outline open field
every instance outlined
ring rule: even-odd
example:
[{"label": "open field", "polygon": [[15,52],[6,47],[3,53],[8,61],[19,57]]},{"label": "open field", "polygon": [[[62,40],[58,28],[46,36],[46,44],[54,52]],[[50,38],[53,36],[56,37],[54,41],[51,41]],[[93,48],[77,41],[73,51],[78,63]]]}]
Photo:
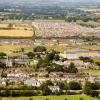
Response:
[{"label": "open field", "polygon": [[4,46],[0,46],[0,52],[2,52],[6,53],[10,56],[15,56],[20,54],[20,52],[16,53],[13,53],[13,51],[20,51],[21,48],[24,48],[25,49],[25,53],[26,52],[32,51],[33,47],[22,46],[18,46],[8,45],[2,45]]},{"label": "open field", "polygon": [[[69,46],[61,45],[45,45],[49,51],[54,50],[58,51],[59,52],[69,51],[74,50],[79,48],[80,49],[87,49],[96,50],[100,50],[100,46],[71,46],[67,45]],[[25,50],[25,52],[29,52],[33,50],[34,47],[37,47],[35,45],[31,46],[22,46],[18,45],[20,46],[10,45],[4,45],[0,46],[0,52],[4,52],[8,54],[9,55],[16,55],[16,53],[12,53],[14,52],[12,51],[18,51],[22,48],[26,49]],[[97,59],[95,59],[95,61],[98,60],[100,60],[99,58]],[[17,55],[18,54],[20,53],[17,53]]]},{"label": "open field", "polygon": [[94,62],[100,62],[100,58],[94,58],[94,60],[93,58]]},{"label": "open field", "polygon": [[8,37],[6,36],[11,37],[32,37],[33,32],[30,30],[19,30],[15,29],[13,30],[0,30],[0,36],[5,36]]},{"label": "open field", "polygon": [[86,73],[87,74],[88,73],[90,75],[100,75],[100,70],[94,70],[91,69],[87,70],[83,70],[79,72]]},{"label": "open field", "polygon": [[100,46],[92,45],[84,45],[80,46],[74,46],[74,47],[82,49],[93,50],[100,50]]},{"label": "open field", "polygon": [[[24,23],[24,24],[20,22],[21,23],[11,23],[7,22],[9,23],[5,22],[7,23],[0,23],[0,36],[4,36],[8,37],[6,36],[11,37],[31,37],[33,32],[32,29],[31,24],[28,24]],[[11,28],[13,29],[6,29],[9,28],[9,24],[11,24]]]},{"label": "open field", "polygon": [[[35,45],[27,47],[28,46],[21,46],[7,45],[2,45],[4,46],[0,46],[0,52],[4,52],[8,54],[9,55],[13,55],[13,56],[21,53],[13,53],[13,51],[18,51],[22,48],[26,49],[25,50],[25,52],[29,52],[32,51],[35,46]],[[73,48],[69,46],[59,45],[61,46],[57,45],[51,45],[53,46],[49,45],[46,45],[47,49],[50,50],[54,50],[62,52],[61,51],[63,52],[65,50],[69,50],[67,49],[71,50]]]},{"label": "open field", "polygon": [[[97,100],[97,99],[84,95],[68,95],[64,96],[48,96],[42,97],[44,96],[39,96],[35,97],[37,96],[33,97],[34,100],[46,100],[48,98],[50,100],[65,100],[66,97],[67,99],[68,100],[80,100],[78,99],[83,98],[83,100]],[[16,97],[14,98],[3,98],[3,100],[29,100],[29,97]]]}]

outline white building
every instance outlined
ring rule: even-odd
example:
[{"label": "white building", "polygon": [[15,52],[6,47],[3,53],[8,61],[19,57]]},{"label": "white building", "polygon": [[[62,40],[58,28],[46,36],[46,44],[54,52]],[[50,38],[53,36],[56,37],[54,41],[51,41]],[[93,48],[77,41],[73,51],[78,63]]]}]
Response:
[{"label": "white building", "polygon": [[64,53],[60,53],[60,56],[64,58],[71,59],[78,59],[78,57],[77,53],[73,52],[68,52],[64,51]]},{"label": "white building", "polygon": [[33,79],[28,80],[24,81],[24,84],[31,85],[37,87],[39,87],[42,83],[40,81]]},{"label": "white building", "polygon": [[48,86],[48,87],[52,92],[59,91],[60,91],[60,87],[58,86]]}]

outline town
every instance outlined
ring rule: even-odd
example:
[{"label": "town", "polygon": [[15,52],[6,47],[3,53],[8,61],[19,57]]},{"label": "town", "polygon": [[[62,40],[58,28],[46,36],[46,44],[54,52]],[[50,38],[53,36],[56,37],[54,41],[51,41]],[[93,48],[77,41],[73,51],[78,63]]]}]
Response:
[{"label": "town", "polygon": [[93,1],[86,0],[82,1],[82,0],[35,0],[14,0],[1,0],[0,3],[0,100],[100,100],[100,15],[100,0],[91,0]]}]

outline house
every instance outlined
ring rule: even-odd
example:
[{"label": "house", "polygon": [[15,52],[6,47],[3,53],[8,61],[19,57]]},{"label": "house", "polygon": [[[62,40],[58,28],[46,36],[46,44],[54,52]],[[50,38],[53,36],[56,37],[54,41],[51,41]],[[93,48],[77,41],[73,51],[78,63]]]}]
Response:
[{"label": "house", "polygon": [[92,66],[90,62],[84,62],[80,60],[66,60],[68,61],[64,61],[64,65],[68,66],[72,63],[74,63],[78,70],[79,69],[87,69],[91,67]]},{"label": "house", "polygon": [[30,63],[29,59],[28,61],[28,56],[24,54],[20,56],[19,55],[16,59],[15,57],[15,63],[23,65],[29,65]]},{"label": "house", "polygon": [[64,58],[71,59],[77,59],[81,56],[86,57],[90,57],[95,58],[96,57],[100,57],[100,51],[98,50],[76,50],[74,51],[69,52],[65,51],[63,52],[65,53],[60,53],[60,56]]},{"label": "house", "polygon": [[48,87],[52,92],[59,91],[60,91],[60,87],[58,86],[48,86]]},{"label": "house", "polygon": [[5,62],[6,66],[12,67],[13,66],[13,62],[12,59],[6,59]]},{"label": "house", "polygon": [[78,56],[76,52],[68,52],[64,51],[64,53],[60,53],[60,56],[64,58],[71,59],[78,59]]},{"label": "house", "polygon": [[43,83],[39,81],[34,79],[30,79],[25,81],[24,80],[24,84],[31,85],[35,87],[38,87]]},{"label": "house", "polygon": [[23,65],[29,65],[31,63],[26,59],[15,59],[15,63]]}]

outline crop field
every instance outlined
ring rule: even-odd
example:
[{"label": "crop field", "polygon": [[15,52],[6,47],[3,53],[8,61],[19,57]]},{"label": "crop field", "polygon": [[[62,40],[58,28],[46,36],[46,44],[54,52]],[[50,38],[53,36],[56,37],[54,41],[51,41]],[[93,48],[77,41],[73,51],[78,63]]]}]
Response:
[{"label": "crop field", "polygon": [[[62,45],[45,45],[45,46],[48,50],[49,51],[54,50],[60,52],[69,51],[73,50],[72,51],[76,49],[87,49],[96,50],[100,50],[100,46],[72,46],[66,45],[68,46]],[[22,48],[26,49],[25,50],[25,52],[30,52],[34,50],[32,49],[36,47],[36,45],[30,46],[26,46],[18,45],[20,46],[16,45],[18,46],[14,45],[1,45],[0,48],[0,52],[4,52],[8,54],[9,55],[16,55],[16,53],[13,53],[13,51],[21,51],[19,50]],[[96,60],[94,61],[99,60],[100,61],[99,57],[97,60],[97,58],[93,60]],[[17,54],[21,54],[19,52]]]},{"label": "crop field", "polygon": [[96,75],[94,76],[99,75],[100,75],[100,70],[88,69],[89,70],[85,69],[87,70],[82,70],[79,72],[84,73],[88,74],[87,73],[90,75]]},{"label": "crop field", "polygon": [[10,24],[12,24],[13,29],[12,27],[12,29],[7,29],[9,26],[9,24],[10,23],[0,23],[0,36],[13,37],[31,37],[33,33],[32,27],[27,24],[23,24],[21,23],[17,24],[11,23]]},{"label": "crop field", "polygon": [[74,46],[74,47],[82,49],[91,50],[100,50],[100,46],[94,45],[90,46],[92,45],[84,45],[80,46]]},{"label": "crop field", "polygon": [[[65,100],[65,98],[68,100],[80,100],[80,98],[83,98],[83,100],[97,100],[97,99],[84,95],[68,95],[64,96],[39,96],[35,97],[37,96],[32,97],[33,99],[34,100],[47,100],[45,99],[54,100]],[[3,98],[3,100],[29,100],[29,97],[16,97],[14,98]]]},{"label": "crop field", "polygon": [[[25,52],[31,52],[34,50],[32,49],[36,47],[36,45],[30,46],[22,46],[18,45],[20,46],[16,45],[18,46],[14,45],[1,45],[0,48],[0,52],[4,52],[8,54],[8,55],[12,55],[21,54],[19,52],[17,53],[13,53],[13,51],[20,51],[21,48],[24,48]],[[46,47],[48,51],[54,50],[59,52],[63,52],[67,50],[68,51],[76,49],[75,47],[62,45],[45,45],[45,47]]]},{"label": "crop field", "polygon": [[0,36],[5,36],[8,37],[6,36],[11,37],[31,37],[32,35],[32,31],[30,30],[19,30],[15,29],[17,30],[0,30]]}]

